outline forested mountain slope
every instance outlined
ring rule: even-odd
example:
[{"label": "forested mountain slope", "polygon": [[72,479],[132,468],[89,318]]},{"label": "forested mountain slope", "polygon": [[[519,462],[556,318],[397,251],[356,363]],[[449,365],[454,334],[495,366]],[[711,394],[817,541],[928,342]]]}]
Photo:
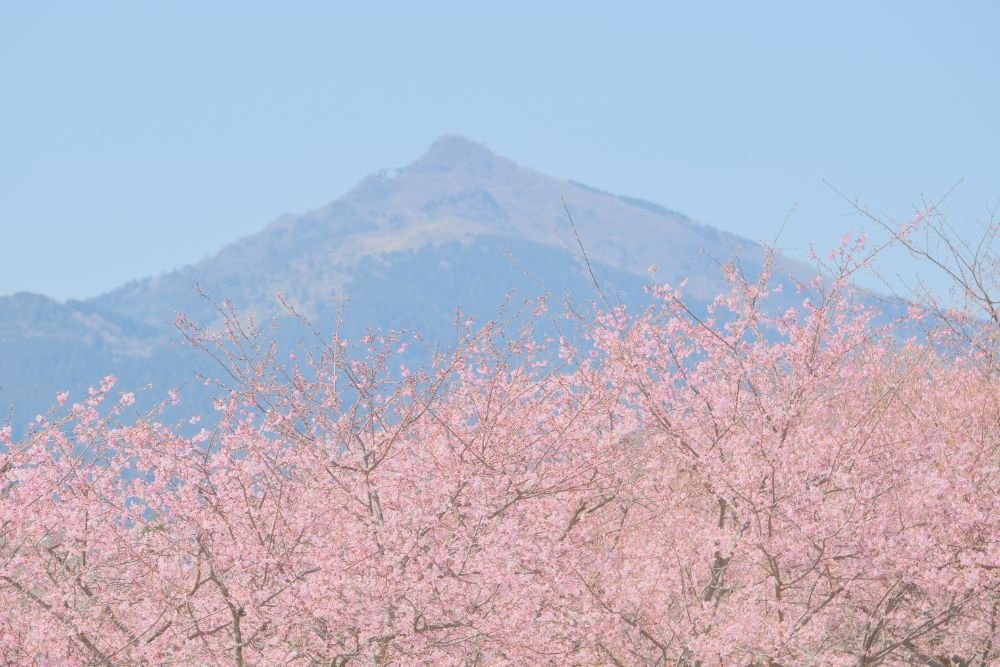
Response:
[{"label": "forested mountain slope", "polygon": [[[609,300],[642,305],[650,266],[658,266],[657,281],[675,282],[688,277],[687,295],[697,303],[708,300],[724,287],[719,265],[733,257],[749,275],[760,269],[764,250],[758,243],[719,231],[666,208],[550,177],[517,165],[462,137],[444,136],[413,164],[395,172],[369,176],[333,203],[301,214],[282,216],[256,234],[240,239],[203,261],[160,277],[140,279],[91,300],[59,303],[42,296],[24,293],[0,298],[0,404],[15,407],[18,422],[49,406],[56,391],[80,392],[110,372],[119,376],[122,387],[135,388],[153,381],[160,393],[190,377],[193,369],[209,370],[205,359],[177,349],[180,338],[173,325],[178,312],[208,326],[218,319],[211,302],[196,291],[195,284],[215,299],[228,299],[240,309],[265,317],[283,314],[278,293],[321,326],[330,329],[343,305],[343,328],[352,336],[369,326],[416,329],[430,339],[448,336],[457,306],[479,319],[493,317],[511,289],[516,301],[549,292],[556,307],[567,297],[577,303],[597,298],[579,248],[577,232]],[[812,276],[811,267],[783,258],[777,275]]]}]

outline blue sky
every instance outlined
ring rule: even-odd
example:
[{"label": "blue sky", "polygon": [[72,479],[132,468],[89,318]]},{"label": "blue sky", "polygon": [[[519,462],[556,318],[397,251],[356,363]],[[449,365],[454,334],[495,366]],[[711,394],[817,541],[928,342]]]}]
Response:
[{"label": "blue sky", "polygon": [[[793,207],[781,246],[802,257],[810,240],[826,249],[859,220],[825,182],[891,216],[908,217],[923,193],[934,199],[965,179],[944,206],[959,231],[970,236],[1000,198],[1000,39],[1000,4],[988,2],[574,3],[348,3],[154,2],[7,3],[0,12],[0,295],[27,289],[63,299],[93,296],[133,278],[157,274],[199,260],[240,236],[255,232],[281,213],[305,210],[336,198],[373,170],[405,165],[443,133],[461,133],[522,164],[553,175],[651,200],[752,239],[771,239]],[[905,273],[913,268],[897,256],[888,268]]]}]

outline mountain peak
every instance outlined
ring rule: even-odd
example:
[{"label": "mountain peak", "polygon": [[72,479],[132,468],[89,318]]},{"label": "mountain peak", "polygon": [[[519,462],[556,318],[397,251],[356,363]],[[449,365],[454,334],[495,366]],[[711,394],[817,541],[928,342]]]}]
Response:
[{"label": "mountain peak", "polygon": [[407,168],[411,172],[440,173],[463,171],[471,175],[484,176],[492,174],[498,167],[512,166],[510,162],[498,156],[483,145],[458,135],[444,135],[436,140],[421,157]]}]

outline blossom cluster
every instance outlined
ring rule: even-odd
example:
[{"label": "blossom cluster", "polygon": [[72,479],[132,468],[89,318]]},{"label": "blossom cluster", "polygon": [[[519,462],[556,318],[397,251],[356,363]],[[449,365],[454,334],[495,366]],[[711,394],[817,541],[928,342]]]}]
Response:
[{"label": "blossom cluster", "polygon": [[[401,336],[367,337],[360,348],[334,337],[308,353],[281,354],[253,327],[231,322],[222,338],[188,328],[189,341],[223,350],[231,382],[216,403],[217,418],[192,436],[187,421],[173,428],[152,417],[123,419],[133,394],[103,403],[115,384],[111,377],[67,413],[43,417],[20,442],[0,430],[0,660],[5,664],[411,665],[415,664],[814,665],[991,664],[1000,658],[1000,380],[978,347],[942,328],[904,339],[925,320],[915,308],[889,323],[864,305],[843,275],[804,286],[802,306],[771,313],[767,268],[757,283],[731,272],[732,287],[702,318],[685,305],[681,288],[654,286],[651,307],[637,314],[618,307],[594,316],[578,337],[545,338],[495,325],[467,329],[458,345],[421,368],[396,369],[408,342]],[[841,258],[860,249],[846,241]]]}]

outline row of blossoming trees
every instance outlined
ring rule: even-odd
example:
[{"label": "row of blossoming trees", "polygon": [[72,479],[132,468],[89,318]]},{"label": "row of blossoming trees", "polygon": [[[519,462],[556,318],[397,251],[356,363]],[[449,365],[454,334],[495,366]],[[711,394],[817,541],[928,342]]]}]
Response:
[{"label": "row of blossoming trees", "polygon": [[[853,242],[842,248],[827,279],[805,287],[799,308],[770,313],[768,276],[749,282],[736,272],[707,317],[688,309],[679,290],[653,288],[654,306],[635,316],[614,308],[595,317],[576,340],[538,340],[529,328],[514,336],[497,325],[465,329],[460,343],[421,370],[400,367],[401,337],[368,338],[354,347],[334,336],[294,358],[229,310],[219,335],[181,323],[187,338],[221,361],[229,390],[216,405],[219,420],[198,433],[147,417],[124,420],[128,393],[113,398],[111,378],[82,401],[42,418],[16,443],[5,429],[0,457],[0,663],[15,665],[460,665],[988,665],[1000,660],[1000,384],[994,360],[997,326],[985,277],[982,249],[948,246],[972,273],[956,272],[978,314],[952,312],[926,301],[895,320],[876,319],[848,281],[869,252]],[[947,255],[924,253],[941,267],[956,269]],[[894,239],[918,252],[906,227]],[[930,216],[912,225],[935,230]]]}]

